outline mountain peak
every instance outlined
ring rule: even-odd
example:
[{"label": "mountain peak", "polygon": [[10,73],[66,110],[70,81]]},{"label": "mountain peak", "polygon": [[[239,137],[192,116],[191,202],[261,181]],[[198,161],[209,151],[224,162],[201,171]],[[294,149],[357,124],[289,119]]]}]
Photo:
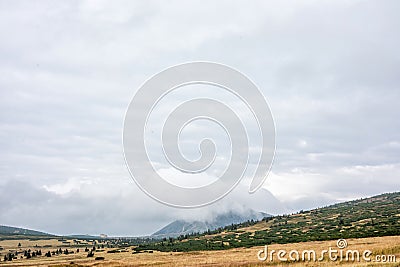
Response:
[{"label": "mountain peak", "polygon": [[227,226],[232,224],[236,224],[251,220],[259,220],[265,217],[272,216],[266,213],[261,212],[257,212],[253,210],[248,210],[241,213],[232,210],[224,213],[217,214],[212,218],[208,220],[201,221],[197,220],[177,220],[169,224],[153,234],[152,236],[157,237],[175,237],[188,234],[195,233],[200,233],[205,232],[209,230],[214,230],[218,228]]}]

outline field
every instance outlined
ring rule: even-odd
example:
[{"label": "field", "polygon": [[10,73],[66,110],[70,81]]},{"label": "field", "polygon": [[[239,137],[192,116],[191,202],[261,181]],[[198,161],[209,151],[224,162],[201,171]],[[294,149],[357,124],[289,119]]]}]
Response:
[{"label": "field", "polygon": [[[74,251],[74,254],[67,254],[54,255],[51,257],[39,256],[28,259],[19,257],[10,262],[0,261],[0,266],[156,266],[260,266],[334,266],[338,265],[345,266],[400,266],[400,236],[390,236],[386,237],[378,237],[354,239],[347,239],[348,247],[343,249],[344,253],[348,250],[358,250],[361,256],[364,250],[372,250],[371,262],[366,262],[361,257],[360,262],[352,261],[351,256],[348,261],[330,261],[326,253],[323,260],[315,262],[311,261],[287,262],[282,262],[278,260],[275,253],[272,263],[269,258],[265,261],[260,261],[257,256],[257,252],[264,249],[264,245],[250,248],[237,248],[220,251],[163,252],[153,251],[149,251],[137,253],[133,253],[133,247],[128,247],[123,249],[109,248],[101,249],[101,245],[97,244],[100,248],[95,251],[93,257],[87,258],[88,252],[84,251],[85,247],[91,245],[84,242],[78,245],[72,240],[66,240],[60,241],[56,239],[30,241],[25,239],[17,240],[6,240],[0,241],[0,247],[4,248],[0,252],[3,256],[7,251],[21,251],[29,249],[33,251],[41,249],[43,254],[49,251],[57,249]],[[305,250],[315,250],[318,259],[322,250],[331,248],[339,250],[335,241],[314,241],[286,244],[272,244],[268,246],[268,251],[275,250],[285,250],[289,253],[292,250],[296,250],[301,254]],[[397,262],[385,263],[379,262],[375,262],[377,255],[385,255],[388,261],[391,255],[395,256]],[[79,246],[80,252],[75,253]],[[17,247],[20,242],[21,246]],[[288,258],[288,254],[284,257]],[[65,242],[70,242],[69,245]]]}]

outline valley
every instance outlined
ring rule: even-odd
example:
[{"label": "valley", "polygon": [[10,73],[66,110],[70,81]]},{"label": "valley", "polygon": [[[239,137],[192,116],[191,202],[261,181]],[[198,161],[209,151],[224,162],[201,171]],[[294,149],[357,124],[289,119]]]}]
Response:
[{"label": "valley", "polygon": [[[248,219],[240,223],[230,223],[225,218],[239,218],[232,214],[222,216],[225,226],[220,225],[202,232],[189,227],[186,232],[176,231],[191,225],[204,227],[208,225],[197,222],[193,224],[186,222],[173,223],[163,229],[164,233],[146,237],[99,237],[85,235],[59,236],[26,229],[4,226],[0,226],[0,266],[151,266],[155,265],[166,266],[267,266],[315,266],[314,261],[292,258],[289,251],[315,250],[316,255],[322,255],[317,266],[334,266],[338,264],[347,266],[398,266],[400,259],[400,193],[388,193],[373,197],[340,203],[321,208],[284,215],[261,217],[265,214],[259,214],[260,220]],[[363,251],[370,251],[369,260],[345,261],[333,261],[322,251],[330,248],[338,250],[338,239],[346,243],[346,249]],[[268,251],[274,251],[276,257],[265,257],[265,261],[260,261],[259,256]],[[282,249],[287,252],[285,260],[278,259],[277,255]],[[376,259],[380,256],[384,256],[385,261],[383,265],[382,258]]]}]

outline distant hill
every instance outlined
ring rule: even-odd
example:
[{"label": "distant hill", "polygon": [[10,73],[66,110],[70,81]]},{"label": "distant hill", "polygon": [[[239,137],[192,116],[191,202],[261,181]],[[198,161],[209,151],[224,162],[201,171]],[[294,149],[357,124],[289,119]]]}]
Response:
[{"label": "distant hill", "polygon": [[85,240],[93,240],[102,238],[100,236],[96,236],[84,234],[74,234],[72,235],[68,235],[65,237],[71,238]]},{"label": "distant hill", "polygon": [[[11,237],[25,236],[34,237],[61,237],[59,236],[43,232],[33,230],[22,228],[7,226],[0,225],[0,237],[6,237],[4,236]],[[74,234],[72,235],[68,235],[64,237],[69,238],[92,240],[99,239],[102,237],[98,236],[79,234]]]},{"label": "distant hill", "polygon": [[136,250],[182,251],[205,250],[219,250],[240,247],[249,247],[277,243],[281,244],[289,243],[315,241],[334,240],[342,238],[358,238],[400,235],[400,192],[384,194],[368,198],[345,202],[321,208],[286,215],[270,217],[254,223],[244,223],[227,227],[205,234],[190,236],[185,239],[179,238],[168,241],[168,247],[162,241],[139,245]]},{"label": "distant hill", "polygon": [[6,226],[0,225],[0,235],[17,235],[36,236],[53,236],[53,235],[46,233],[38,231],[21,228]]},{"label": "distant hill", "polygon": [[209,230],[213,230],[227,226],[233,224],[243,223],[243,222],[252,220],[257,221],[262,219],[265,217],[270,217],[271,215],[262,212],[258,212],[251,210],[243,214],[237,213],[232,211],[222,214],[217,215],[216,217],[210,220],[206,221],[193,221],[177,220],[169,224],[160,230],[154,233],[151,237],[176,237],[181,235],[185,235],[195,233],[201,233],[205,232]]}]

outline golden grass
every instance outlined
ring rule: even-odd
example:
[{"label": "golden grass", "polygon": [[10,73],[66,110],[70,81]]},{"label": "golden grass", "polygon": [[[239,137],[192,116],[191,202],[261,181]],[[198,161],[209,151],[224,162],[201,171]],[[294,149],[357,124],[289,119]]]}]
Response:
[{"label": "golden grass", "polygon": [[[219,251],[177,252],[170,253],[164,252],[144,253],[132,254],[132,249],[127,249],[127,252],[115,253],[106,253],[107,250],[102,252],[95,252],[95,257],[105,257],[105,260],[97,261],[93,258],[87,258],[85,252],[81,252],[77,254],[69,255],[55,256],[50,258],[42,257],[30,259],[19,259],[12,262],[0,262],[0,266],[90,266],[108,266],[112,267],[127,266],[237,266],[339,266],[357,266],[361,267],[372,266],[400,266],[400,236],[392,236],[390,237],[362,238],[363,239],[347,239],[348,245],[347,249],[363,251],[368,249],[373,252],[371,258],[379,254],[396,256],[397,263],[390,263],[386,264],[374,262],[334,262],[330,261],[326,258],[320,262],[300,262],[282,263],[276,259],[272,262],[266,261],[262,262],[257,259],[257,252],[265,247],[241,248]],[[315,242],[310,242],[287,244],[275,244],[268,246],[269,251],[273,249],[278,250],[283,249],[287,251],[294,250],[300,251],[314,249],[318,254],[324,249],[332,248],[337,249],[336,245],[336,241],[317,241]],[[24,240],[13,240],[11,241],[1,241],[0,246],[9,249],[18,249],[16,246],[19,242],[29,244]],[[43,240],[54,245],[60,245],[57,240]],[[4,255],[6,249],[0,252]],[[45,253],[48,249],[42,249]]]},{"label": "golden grass", "polygon": [[[21,243],[21,249],[25,250],[26,249],[43,249],[44,246],[52,246],[54,249],[59,246],[68,247],[68,244],[64,244],[64,243],[55,238],[56,239],[50,239],[30,240],[26,239],[12,240],[4,240],[0,241],[0,247],[2,247],[6,250],[11,249],[18,249],[18,243]],[[72,239],[70,240],[63,240],[70,243],[71,245],[75,243],[73,241]],[[90,244],[87,245],[90,246]],[[47,248],[50,249],[52,248]]]}]

